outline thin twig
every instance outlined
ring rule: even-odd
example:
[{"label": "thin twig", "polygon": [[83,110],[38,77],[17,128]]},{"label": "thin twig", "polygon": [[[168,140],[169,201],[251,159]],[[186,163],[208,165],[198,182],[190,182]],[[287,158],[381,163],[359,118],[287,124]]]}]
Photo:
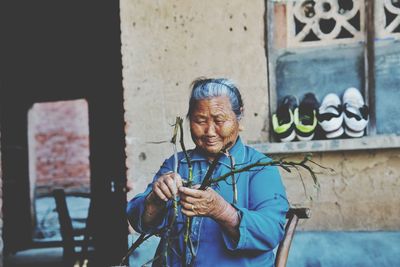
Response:
[{"label": "thin twig", "polygon": [[301,172],[297,166],[293,166],[297,171],[297,172],[299,176],[303,187],[304,193],[306,197],[308,196],[306,186],[302,175]]},{"label": "thin twig", "polygon": [[225,179],[233,174],[239,173],[250,170],[253,168],[257,167],[274,166],[278,166],[290,172],[289,167],[298,166],[303,168],[307,170],[313,178],[314,184],[319,185],[317,178],[315,175],[314,171],[307,165],[306,164],[309,160],[306,156],[302,161],[298,162],[293,161],[289,161],[275,160],[267,162],[256,162],[254,163],[238,169],[235,169],[218,177],[211,179],[210,180],[210,184],[214,183],[218,183],[220,181],[225,180]]},{"label": "thin twig", "polygon": [[201,185],[199,189],[202,190],[204,190],[212,184],[214,179],[211,178],[212,175],[216,167],[219,160],[226,152],[227,148],[231,146],[233,142],[229,142],[229,143],[225,145],[223,149],[221,149],[221,150],[214,159],[209,167]]},{"label": "thin twig", "polygon": [[180,136],[180,142],[181,148],[183,152],[189,168],[190,169],[192,165],[186,149],[185,147],[184,140],[183,122],[183,119],[179,117],[178,116],[177,123],[179,124]]},{"label": "thin twig", "polygon": [[128,250],[126,254],[122,259],[120,265],[123,266],[128,264],[129,259],[129,255],[138,247],[146,240],[153,235],[149,234],[150,235],[142,234],[141,234],[138,238],[131,246]]},{"label": "thin twig", "polygon": [[[238,194],[236,183],[235,175],[233,172],[231,176],[232,182],[233,200],[233,204],[237,204]],[[227,154],[228,158],[229,156],[230,162],[230,166],[231,170],[234,170],[235,168],[235,162],[233,156],[228,151]]]}]

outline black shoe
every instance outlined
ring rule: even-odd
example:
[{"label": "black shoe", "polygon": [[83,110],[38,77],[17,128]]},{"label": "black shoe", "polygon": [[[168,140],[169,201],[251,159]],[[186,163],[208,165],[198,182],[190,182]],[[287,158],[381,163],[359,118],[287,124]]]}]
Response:
[{"label": "black shoe", "polygon": [[280,103],[276,112],[272,117],[272,123],[274,132],[281,142],[288,142],[293,140],[296,136],[295,132],[294,117],[293,113],[294,109],[298,106],[298,102],[297,97],[290,95],[284,97],[281,103]]},{"label": "black shoe", "polygon": [[297,138],[302,141],[312,140],[314,136],[315,129],[317,125],[317,120],[316,116],[318,107],[319,105],[317,99],[313,93],[306,93],[300,103],[299,107],[295,109],[294,114],[294,120],[296,128]]}]

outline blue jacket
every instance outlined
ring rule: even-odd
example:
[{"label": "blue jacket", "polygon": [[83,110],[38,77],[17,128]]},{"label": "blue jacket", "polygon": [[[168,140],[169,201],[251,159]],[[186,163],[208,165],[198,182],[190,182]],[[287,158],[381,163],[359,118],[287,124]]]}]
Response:
[{"label": "blue jacket", "polygon": [[[230,238],[213,219],[206,217],[193,217],[191,232],[191,238],[196,256],[194,262],[194,266],[274,266],[274,255],[273,250],[279,243],[283,237],[286,212],[289,207],[285,191],[277,167],[265,166],[255,168],[249,171],[236,174],[238,198],[235,207],[241,212],[241,219],[239,227],[240,237],[237,243],[233,242]],[[134,197],[128,204],[127,210],[128,218],[133,228],[140,233],[154,233],[165,227],[168,223],[168,213],[165,218],[157,227],[149,229],[142,225],[141,220],[144,210],[144,198],[151,192],[152,182],[144,192]],[[243,144],[239,137],[237,142],[229,151],[234,159],[236,169],[258,161],[267,162],[272,160],[259,152]],[[183,252],[183,235],[180,231],[185,223],[185,216],[179,212],[175,229],[169,235],[176,238],[170,238],[173,249],[168,251],[167,255],[168,261],[168,266],[183,266],[180,256]],[[205,175],[210,164],[208,160],[196,149],[189,152],[192,163],[194,184],[201,182]],[[222,181],[212,187],[231,204],[233,199],[232,181],[230,176],[226,181]],[[217,167],[214,172],[213,177],[217,177],[230,171],[230,159],[224,155],[219,160]],[[188,178],[188,165],[183,153],[178,153],[179,165],[178,172],[184,180]],[[165,161],[155,176],[153,182],[161,175],[173,170],[174,162],[173,156]],[[191,257],[189,249],[186,249],[186,260],[190,263]],[[173,211],[171,200],[167,205],[169,212]],[[165,244],[162,239],[158,248],[160,251]]]}]

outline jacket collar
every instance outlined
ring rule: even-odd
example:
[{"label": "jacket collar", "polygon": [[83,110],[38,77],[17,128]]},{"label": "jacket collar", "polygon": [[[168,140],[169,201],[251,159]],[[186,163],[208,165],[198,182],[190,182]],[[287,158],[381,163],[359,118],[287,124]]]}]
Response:
[{"label": "jacket collar", "polygon": [[[231,154],[234,159],[235,165],[241,164],[244,163],[245,156],[245,147],[243,143],[242,142],[240,137],[238,137],[236,142],[234,146],[229,149],[229,153]],[[208,160],[198,148],[193,149],[195,150],[189,151],[189,156],[192,162],[201,161],[208,161]],[[231,165],[230,160],[228,156],[224,154],[219,160],[219,163],[224,165],[230,168]],[[183,163],[187,163],[187,162],[186,158],[182,158],[180,162]]]}]

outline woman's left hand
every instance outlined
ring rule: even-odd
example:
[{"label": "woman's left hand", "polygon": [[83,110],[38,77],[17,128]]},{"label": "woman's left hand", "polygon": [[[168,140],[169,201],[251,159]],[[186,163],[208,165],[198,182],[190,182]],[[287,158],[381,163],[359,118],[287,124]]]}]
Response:
[{"label": "woman's left hand", "polygon": [[180,201],[182,208],[182,213],[189,217],[196,216],[207,216],[217,220],[224,214],[224,211],[230,206],[228,202],[223,199],[219,194],[209,187],[205,190],[199,190],[199,184],[191,188],[181,186],[179,189],[180,197]]},{"label": "woman's left hand", "polygon": [[237,226],[240,224],[240,218],[236,209],[231,205],[221,196],[210,187],[205,190],[198,190],[199,185],[190,188],[182,186],[179,189],[181,208],[182,213],[189,217],[198,216],[207,216],[217,221],[228,234],[236,243],[239,239],[240,234]]}]

